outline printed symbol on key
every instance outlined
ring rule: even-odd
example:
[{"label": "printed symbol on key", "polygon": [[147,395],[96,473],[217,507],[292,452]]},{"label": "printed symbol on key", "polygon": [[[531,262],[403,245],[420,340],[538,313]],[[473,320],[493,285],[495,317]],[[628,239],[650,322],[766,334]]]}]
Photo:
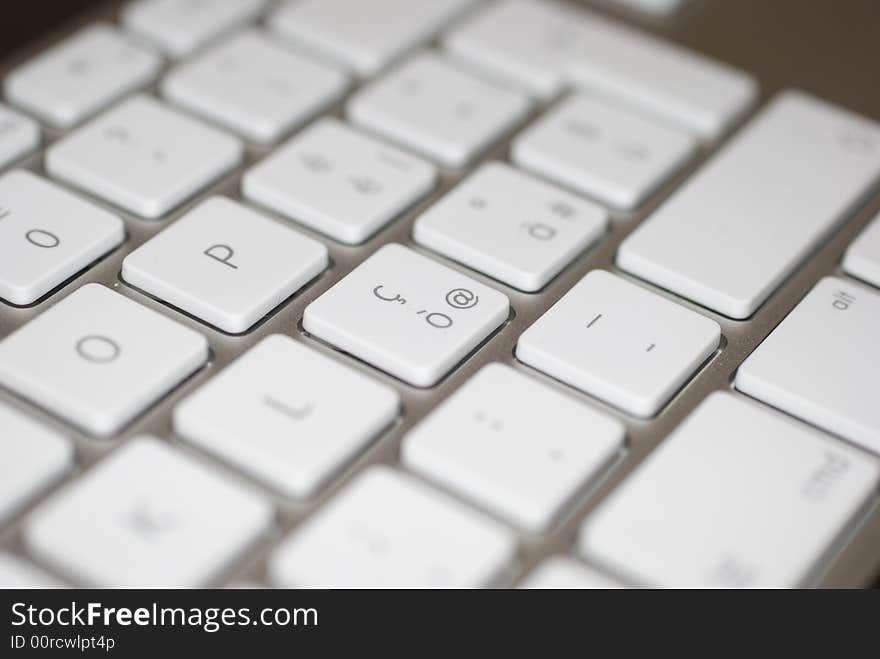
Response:
[{"label": "printed symbol on key", "polygon": [[309,403],[296,407],[286,404],[270,396],[264,396],[263,399],[264,404],[276,411],[294,420],[299,421],[308,417],[312,412],[315,407]]},{"label": "printed symbol on key", "polygon": [[[56,235],[48,231],[39,229],[32,229],[25,234],[26,240],[35,246],[46,249],[51,249],[57,247],[61,241]],[[6,216],[0,207],[0,219]]]},{"label": "printed symbol on key", "polygon": [[488,419],[486,414],[481,411],[477,411],[474,416],[477,423],[480,424],[488,423],[490,429],[494,431],[499,431],[503,430],[504,426],[502,419]]},{"label": "printed symbol on key", "polygon": [[10,215],[11,211],[1,206],[0,207],[0,220],[1,220]]},{"label": "printed symbol on key", "polygon": [[550,226],[540,222],[531,223],[527,222],[520,226],[525,229],[529,236],[540,241],[548,241],[553,239],[557,233],[556,229]]},{"label": "printed symbol on key", "polygon": [[447,293],[446,298],[446,302],[452,307],[458,309],[469,309],[474,307],[479,303],[479,298],[476,294],[469,290],[464,288],[456,288]]},{"label": "printed symbol on key", "polygon": [[844,150],[859,155],[865,155],[873,153],[877,147],[877,142],[872,139],[867,135],[851,130],[846,130],[839,135],[840,143]]},{"label": "printed symbol on key", "polygon": [[304,166],[310,171],[317,173],[324,173],[332,170],[333,164],[329,159],[319,154],[301,154],[300,159]]},{"label": "printed symbol on key", "polygon": [[132,137],[129,131],[125,127],[119,126],[113,126],[105,130],[104,135],[107,140],[111,142],[115,142],[121,144],[127,144],[132,141]]},{"label": "printed symbol on key", "polygon": [[487,205],[487,201],[481,197],[474,197],[469,200],[469,206],[476,210],[481,210],[485,209]]},{"label": "printed symbol on key", "polygon": [[549,208],[551,213],[563,219],[570,219],[576,216],[577,212],[575,208],[566,202],[562,201],[556,201],[551,203]]},{"label": "printed symbol on key", "polygon": [[148,501],[137,501],[125,521],[127,526],[144,539],[150,541],[156,540],[158,535],[172,529],[176,524],[176,519],[170,514],[155,510]]},{"label": "printed symbol on key", "polygon": [[385,288],[384,285],[377,285],[373,290],[374,296],[383,301],[388,302],[398,302],[402,305],[406,304],[406,299],[402,297],[398,294],[394,294],[393,297],[388,294],[380,291]]},{"label": "printed symbol on key", "polygon": [[98,364],[105,364],[115,361],[121,353],[121,348],[115,341],[105,336],[97,335],[90,335],[80,339],[76,345],[76,350],[79,355],[90,362]]},{"label": "printed symbol on key", "polygon": [[235,253],[233,249],[230,246],[222,244],[217,244],[210,247],[203,252],[204,255],[233,269],[238,269],[238,266],[232,263],[231,260]]},{"label": "printed symbol on key", "polygon": [[359,176],[357,177],[351,177],[350,181],[353,187],[358,193],[366,195],[371,195],[379,193],[382,191],[382,187],[380,183],[371,177],[365,176]]},{"label": "printed symbol on key", "polygon": [[645,161],[650,155],[650,151],[642,145],[633,143],[622,143],[615,146],[615,150],[622,156],[627,159],[633,161]]}]

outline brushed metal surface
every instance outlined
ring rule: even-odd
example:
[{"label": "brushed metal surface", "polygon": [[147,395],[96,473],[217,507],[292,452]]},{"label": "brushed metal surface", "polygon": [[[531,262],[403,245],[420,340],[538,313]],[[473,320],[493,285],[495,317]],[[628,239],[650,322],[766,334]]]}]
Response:
[{"label": "brushed metal surface", "polygon": [[[302,309],[383,244],[396,241],[412,246],[411,227],[416,215],[461,179],[463,172],[445,171],[436,192],[366,243],[356,247],[343,246],[300,226],[296,228],[328,245],[333,266],[245,335],[233,336],[219,332],[127,286],[119,277],[122,258],[210,193],[223,193],[237,198],[241,174],[266,151],[250,147],[244,165],[161,221],[145,221],[113,208],[124,218],[129,236],[121,247],[34,305],[20,309],[0,303],[0,339],[86,282],[100,282],[207,335],[212,349],[212,361],[112,440],[96,440],[4,390],[1,399],[32,414],[74,439],[77,450],[77,476],[134,436],[154,433],[234,478],[253,483],[275,501],[278,522],[259,547],[217,580],[217,585],[239,580],[263,582],[266,556],[281,537],[367,465],[379,462],[397,464],[400,441],[408,430],[487,361],[506,362],[547,384],[621,419],[627,427],[626,451],[601,482],[590,489],[547,536],[521,535],[520,559],[516,572],[507,578],[510,584],[549,553],[571,552],[579,525],[595,506],[642,461],[697,404],[713,391],[729,389],[734,370],[822,276],[839,273],[840,254],[880,206],[880,196],[875,189],[863,205],[747,322],[728,319],[619,272],[623,276],[720,322],[724,338],[721,348],[655,419],[639,421],[553,380],[514,360],[516,337],[589,271],[601,267],[618,273],[612,261],[619,243],[724,140],[704,150],[703,156],[635,213],[614,215],[611,231],[538,294],[524,294],[417,247],[421,251],[508,294],[513,310],[509,321],[435,388],[415,389],[308,336],[301,328]],[[276,332],[287,334],[398,389],[404,404],[397,422],[328,489],[313,501],[303,504],[285,500],[229,466],[185,445],[171,431],[170,413],[176,403],[264,336]],[[602,8],[642,27],[756,74],[763,88],[759,106],[779,88],[799,87],[871,117],[880,120],[880,76],[877,65],[877,45],[880,41],[880,6],[873,0],[696,0],[669,23],[655,23],[606,7]],[[868,586],[880,568],[880,508],[876,499],[860,521],[837,544],[809,583],[826,587]],[[70,24],[1,62],[0,74],[88,21],[115,18],[119,3],[106,1]],[[22,552],[21,523],[32,505],[0,532],[0,546]],[[17,164],[43,174],[39,153]],[[483,158],[507,158],[506,140]],[[44,130],[46,144],[60,137],[58,131]],[[343,100],[331,113],[342,115]]]}]

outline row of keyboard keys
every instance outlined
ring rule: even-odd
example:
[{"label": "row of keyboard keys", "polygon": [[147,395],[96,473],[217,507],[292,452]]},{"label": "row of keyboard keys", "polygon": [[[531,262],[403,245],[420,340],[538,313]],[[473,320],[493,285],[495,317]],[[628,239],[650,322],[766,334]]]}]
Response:
[{"label": "row of keyboard keys", "polygon": [[620,99],[682,127],[707,140],[716,139],[737,121],[752,104],[757,94],[757,85],[752,78],[741,72],[622,25],[614,23],[584,9],[574,9],[555,2],[519,0],[507,0],[494,4],[450,32],[444,41],[447,48],[508,80],[518,81],[522,87],[545,99],[556,95],[567,85],[587,88],[603,95]]},{"label": "row of keyboard keys", "polygon": [[17,305],[31,304],[75,274],[123,242],[125,235],[124,223],[116,216],[28,171],[16,170],[0,175],[0,298]]},{"label": "row of keyboard keys", "polygon": [[472,4],[475,0],[384,0],[380,3],[357,0],[299,0],[287,4],[271,17],[268,25],[279,34],[343,65],[364,77],[372,75],[408,51],[429,40],[452,19]]},{"label": "row of keyboard keys", "polygon": [[249,329],[277,306],[325,270],[329,262],[328,252],[324,245],[225,197],[210,197],[125,258],[122,267],[122,276],[125,281],[171,304],[228,333],[240,333]]}]

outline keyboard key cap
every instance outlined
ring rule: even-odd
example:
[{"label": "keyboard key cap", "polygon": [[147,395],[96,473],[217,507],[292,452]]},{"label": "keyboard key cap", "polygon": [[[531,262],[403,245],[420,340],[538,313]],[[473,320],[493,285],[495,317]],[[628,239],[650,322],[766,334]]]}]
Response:
[{"label": "keyboard key cap", "polygon": [[632,9],[659,18],[667,18],[683,8],[690,0],[606,0],[604,1],[619,5],[624,9]]},{"label": "keyboard key cap", "polygon": [[402,459],[406,465],[531,533],[545,533],[574,498],[607,467],[623,445],[624,427],[619,421],[595,411],[501,364],[493,363],[483,368],[409,433],[402,446]]},{"label": "keyboard key cap", "polygon": [[99,284],[87,284],[0,341],[0,384],[95,435],[104,436],[112,435],[204,363],[208,356],[208,344],[203,336]]},{"label": "keyboard key cap", "polygon": [[581,551],[643,585],[669,587],[793,587],[806,585],[835,541],[874,494],[879,474],[876,461],[773,411],[727,393],[714,393],[588,518],[581,537]]},{"label": "keyboard key cap", "polygon": [[555,556],[546,560],[535,568],[518,587],[528,589],[617,589],[626,587],[602,574],[578,561],[562,556]]},{"label": "keyboard key cap", "polygon": [[696,141],[687,134],[648,120],[619,106],[581,93],[566,100],[519,135],[512,144],[511,155],[516,164],[616,208],[630,210],[635,208],[690,160],[697,147]]},{"label": "keyboard key cap", "polygon": [[319,338],[415,386],[428,387],[435,384],[508,318],[509,304],[506,296],[397,243],[383,247],[305,309],[303,329]]},{"label": "keyboard key cap", "polygon": [[516,356],[530,366],[636,416],[647,417],[655,415],[719,346],[720,326],[713,321],[606,271],[595,270],[589,273],[547,312],[521,335],[516,348]]},{"label": "keyboard key cap", "polygon": [[162,92],[167,98],[228,128],[257,143],[269,145],[329,106],[340,97],[348,85],[347,77],[334,69],[307,59],[255,31],[248,31],[228,40],[195,59],[178,65],[162,82]]},{"label": "keyboard key cap", "polygon": [[37,122],[14,111],[4,105],[0,104],[0,169],[36,149],[40,143],[40,130]]},{"label": "keyboard key cap", "polygon": [[849,274],[880,288],[880,215],[877,215],[850,246],[845,254],[842,265],[845,271]]},{"label": "keyboard key cap", "polygon": [[4,551],[0,551],[0,589],[50,589],[65,588],[63,584],[37,567],[14,555]]},{"label": "keyboard key cap", "polygon": [[127,100],[54,144],[46,153],[46,167],[50,174],[107,200],[135,214],[152,219],[159,218],[236,166],[242,160],[243,146],[239,140],[167,107],[148,96],[138,96]]},{"label": "keyboard key cap", "polygon": [[753,78],[735,69],[580,8],[576,9],[558,3],[509,0],[492,5],[452,32],[445,43],[454,52],[468,58],[487,70],[497,71],[502,78],[514,80],[541,98],[555,97],[566,83],[625,101],[683,128],[706,140],[716,139],[742,117],[757,97],[757,84]]},{"label": "keyboard key cap", "polygon": [[126,93],[145,85],[155,78],[161,65],[159,56],[135,42],[109,25],[99,24],[87,27],[13,71],[5,80],[4,89],[7,98],[13,103],[58,128],[66,128],[78,123]]},{"label": "keyboard key cap", "polygon": [[124,224],[118,217],[25,170],[15,170],[0,176],[0,298],[17,305],[26,305],[32,303],[122,243],[125,238]]},{"label": "keyboard key cap", "polygon": [[516,549],[514,537],[502,527],[420,482],[383,466],[376,466],[364,473],[314,515],[277,549],[270,561],[269,572],[274,584],[284,587],[346,588],[471,587],[491,586],[500,580],[513,562]]},{"label": "keyboard key cap", "polygon": [[787,92],[779,96],[621,244],[617,259],[619,267],[732,318],[748,318],[817,245],[846,217],[880,175],[880,125],[801,93]]},{"label": "keyboard key cap", "polygon": [[463,167],[524,118],[529,108],[529,102],[525,96],[473,76],[446,59],[430,53],[423,53],[409,60],[359,91],[348,103],[348,115],[354,122],[421,153],[450,168]]},{"label": "keyboard key cap", "polygon": [[364,2],[360,0],[300,0],[286,4],[270,19],[270,26],[280,34],[349,67],[362,76],[370,76],[404,53],[429,40],[453,18],[474,2],[471,0],[384,0],[380,2]]},{"label": "keyboard key cap", "polygon": [[224,197],[210,197],[128,256],[123,262],[122,277],[128,283],[229,333],[245,332],[282,302],[320,274],[328,266],[329,256],[325,246]]},{"label": "keyboard key cap", "polygon": [[880,408],[877,396],[877,367],[880,363],[880,294],[866,287],[841,279],[828,277],[822,280],[815,287],[749,357],[738,370],[735,382],[737,389],[804,420],[850,440],[880,454]]},{"label": "keyboard key cap", "polygon": [[74,451],[71,444],[55,432],[5,404],[0,403],[0,456],[0,524],[7,522],[14,514],[34,497],[44,491],[73,466]]},{"label": "keyboard key cap", "polygon": [[484,165],[419,217],[413,227],[413,236],[417,242],[518,289],[529,292],[540,290],[587,247],[600,238],[608,224],[607,214],[599,207],[497,161]]},{"label": "keyboard key cap", "polygon": [[344,243],[357,244],[364,241],[428,193],[435,186],[436,170],[426,162],[360,133],[335,118],[325,118],[311,125],[245,174],[242,184],[243,194],[251,200]]},{"label": "keyboard key cap", "polygon": [[175,431],[192,443],[232,463],[289,497],[299,499],[312,497],[342,468],[394,421],[399,409],[399,397],[393,389],[375,382],[355,371],[282,335],[270,335],[174,409]]},{"label": "keyboard key cap", "polygon": [[130,441],[36,510],[24,527],[25,544],[41,559],[88,587],[202,587],[208,584],[269,530],[273,515],[271,507],[263,498],[154,438],[144,437]]},{"label": "keyboard key cap", "polygon": [[129,29],[160,47],[165,53],[173,57],[184,57],[208,42],[240,25],[255,19],[265,7],[265,0],[182,0],[138,0],[131,3],[122,10],[121,21]]}]

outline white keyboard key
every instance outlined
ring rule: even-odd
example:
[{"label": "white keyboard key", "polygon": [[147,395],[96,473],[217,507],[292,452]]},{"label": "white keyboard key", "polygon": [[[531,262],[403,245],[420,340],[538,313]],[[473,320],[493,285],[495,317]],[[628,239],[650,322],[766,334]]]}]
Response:
[{"label": "white keyboard key", "polygon": [[319,53],[345,65],[362,76],[370,76],[404,53],[429,40],[452,19],[473,3],[473,0],[384,0],[380,2],[364,2],[360,0],[299,0],[285,4],[270,20],[271,27],[279,33]]},{"label": "white keyboard key", "polygon": [[113,434],[204,363],[208,356],[208,344],[203,336],[99,284],[87,284],[0,341],[0,383],[22,396],[98,436]]},{"label": "white keyboard key", "polygon": [[156,76],[161,65],[159,56],[130,39],[109,25],[98,24],[83,29],[15,70],[5,79],[4,90],[7,98],[13,103],[58,128],[67,128],[79,122],[126,93],[145,85]]},{"label": "white keyboard key", "polygon": [[348,104],[348,116],[355,122],[381,135],[421,153],[448,167],[457,168],[465,165],[523,119],[529,108],[529,101],[525,96],[475,77],[450,61],[432,53],[423,53],[398,66],[354,95]]},{"label": "white keyboard key", "polygon": [[512,565],[516,549],[514,536],[499,525],[413,478],[379,465],[365,472],[294,532],[276,551],[270,562],[269,570],[272,581],[282,587],[357,588],[481,587],[494,585]]},{"label": "white keyboard key", "polygon": [[871,221],[871,222],[850,245],[844,256],[842,265],[844,270],[851,275],[880,288],[880,214]]},{"label": "white keyboard key", "polygon": [[408,434],[402,446],[402,459],[406,465],[531,533],[544,533],[579,493],[607,467],[623,445],[624,428],[621,423],[539,383],[505,365],[493,363],[484,367]]},{"label": "white keyboard key", "polygon": [[124,223],[118,217],[25,170],[15,170],[0,176],[0,297],[14,304],[23,305],[32,303],[123,242],[125,235]]},{"label": "white keyboard key", "polygon": [[241,192],[249,199],[344,243],[357,244],[364,241],[428,193],[435,186],[436,170],[429,164],[353,129],[335,118],[324,118],[309,126],[244,175]]},{"label": "white keyboard key", "polygon": [[642,12],[658,18],[666,18],[681,10],[689,0],[603,0],[606,2],[619,5],[624,9],[630,9]]},{"label": "white keyboard key", "polygon": [[46,166],[49,173],[138,215],[154,219],[160,217],[215,180],[235,167],[242,160],[243,146],[239,140],[174,110],[147,96],[136,96],[120,104],[54,144],[46,152]]},{"label": "white keyboard key", "polygon": [[327,268],[329,260],[326,246],[225,197],[210,197],[125,258],[122,268],[122,278],[128,283],[229,333],[243,333]]},{"label": "white keyboard key", "polygon": [[8,406],[0,401],[0,457],[0,524],[6,522],[22,507],[36,495],[44,491],[67,471],[73,467],[74,452],[70,442],[50,429]]},{"label": "white keyboard key", "polygon": [[518,165],[612,206],[626,210],[634,209],[682,167],[695,154],[697,142],[687,134],[648,120],[619,106],[581,93],[566,100],[518,136],[511,146],[512,159]]},{"label": "white keyboard key", "polygon": [[155,44],[171,57],[183,57],[215,38],[257,17],[267,3],[263,0],[137,0],[122,10],[121,19],[125,27]]},{"label": "white keyboard key", "polygon": [[620,589],[626,587],[580,562],[566,557],[556,556],[546,560],[535,568],[520,585],[519,588],[532,589]]},{"label": "white keyboard key", "polygon": [[643,585],[666,587],[795,587],[805,585],[835,541],[870,500],[878,483],[878,464],[866,456],[791,419],[739,397],[720,392],[713,394],[588,518],[579,544],[586,555]]},{"label": "white keyboard key", "polygon": [[426,387],[433,386],[508,318],[509,304],[507,296],[397,243],[383,247],[305,309],[303,324],[305,331],[415,386]]},{"label": "white keyboard key", "polygon": [[654,293],[605,271],[595,270],[589,273],[558,302],[520,336],[515,355],[528,365],[636,416],[647,417],[655,415],[718,347],[720,340],[720,327],[717,323]]},{"label": "white keyboard key", "polygon": [[297,499],[311,498],[333,476],[394,421],[401,403],[395,391],[285,336],[271,334],[175,409],[174,424],[176,432],[192,443],[219,456],[267,483],[286,496]]},{"label": "white keyboard key", "polygon": [[4,551],[0,551],[0,589],[51,589],[64,588],[65,586],[54,578],[35,566],[16,556]]},{"label": "white keyboard key", "polygon": [[748,318],[820,242],[846,217],[880,175],[880,125],[801,93],[787,92],[779,96],[621,244],[617,259],[619,267],[732,318]]},{"label": "white keyboard key", "polygon": [[748,75],[698,54],[603,18],[597,14],[558,3],[520,0],[506,0],[492,5],[451,32],[445,43],[449,49],[508,80],[513,80],[539,97],[550,98],[559,93],[567,83],[626,101],[707,139],[717,138],[747,111],[757,95],[757,83]]},{"label": "white keyboard key", "polygon": [[274,512],[263,498],[154,438],[144,437],[132,440],[38,508],[25,524],[24,537],[27,547],[47,563],[88,587],[202,587],[209,583],[269,530]]},{"label": "white keyboard key", "polygon": [[880,407],[878,403],[877,367],[880,363],[880,294],[864,286],[841,279],[828,277],[822,280],[815,287],[749,357],[738,370],[735,383],[739,390],[793,415],[852,441],[880,454]]},{"label": "white keyboard key", "polygon": [[484,165],[421,215],[414,224],[413,235],[417,242],[518,289],[529,292],[540,290],[587,247],[599,239],[607,227],[607,214],[598,206],[499,162],[492,162]]},{"label": "white keyboard key", "polygon": [[40,130],[37,122],[8,108],[0,103],[0,168],[9,164],[35,150],[40,143]]},{"label": "white keyboard key", "polygon": [[247,31],[224,42],[195,59],[178,65],[162,82],[162,92],[167,98],[240,134],[251,141],[263,144],[272,143],[336,101],[349,85],[345,75],[325,65],[311,61],[255,31]]}]

